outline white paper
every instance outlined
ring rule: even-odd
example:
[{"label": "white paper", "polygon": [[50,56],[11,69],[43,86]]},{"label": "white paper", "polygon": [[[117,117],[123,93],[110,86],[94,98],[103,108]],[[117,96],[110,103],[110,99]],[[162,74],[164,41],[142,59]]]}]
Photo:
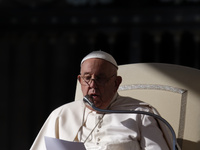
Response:
[{"label": "white paper", "polygon": [[55,138],[49,137],[45,137],[45,142],[47,150],[86,150],[86,149],[83,143],[79,142],[74,142],[62,140]]}]

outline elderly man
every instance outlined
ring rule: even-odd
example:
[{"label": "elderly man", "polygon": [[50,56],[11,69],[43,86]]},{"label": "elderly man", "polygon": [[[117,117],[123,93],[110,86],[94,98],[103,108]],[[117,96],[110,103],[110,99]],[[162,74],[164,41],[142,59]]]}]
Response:
[{"label": "elderly man", "polygon": [[[97,112],[91,107],[84,104],[83,100],[79,100],[63,105],[52,112],[46,121],[34,142],[30,150],[45,150],[44,136],[52,137],[68,141],[83,142],[87,150],[138,150],[142,149],[149,150],[168,150],[170,146],[168,145],[164,136],[155,119],[147,115],[135,114],[104,114]],[[152,112],[152,109],[146,104],[138,100],[128,97],[123,97],[118,94],[117,90],[123,78],[117,75],[118,66],[114,58],[108,53],[101,51],[94,51],[84,57],[81,63],[81,68],[80,75],[78,75],[78,79],[81,85],[83,96],[88,95],[96,107],[101,109],[118,110],[131,110]]]}]

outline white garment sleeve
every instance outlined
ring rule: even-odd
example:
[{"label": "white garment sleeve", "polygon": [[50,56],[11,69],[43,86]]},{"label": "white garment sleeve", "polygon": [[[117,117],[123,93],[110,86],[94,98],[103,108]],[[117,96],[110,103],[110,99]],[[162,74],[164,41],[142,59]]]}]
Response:
[{"label": "white garment sleeve", "polygon": [[162,132],[158,126],[157,122],[153,117],[146,115],[142,115],[142,120],[140,128],[141,134],[141,139],[140,143],[142,150],[169,150],[169,148],[165,139]]},{"label": "white garment sleeve", "polygon": [[[45,136],[57,138],[58,136],[58,119],[59,121],[58,113],[60,112],[54,111],[49,115],[49,116],[45,122],[43,126],[37,136],[33,144],[30,149],[31,150],[46,150],[46,148],[44,138]],[[55,132],[52,132],[53,131]]]}]

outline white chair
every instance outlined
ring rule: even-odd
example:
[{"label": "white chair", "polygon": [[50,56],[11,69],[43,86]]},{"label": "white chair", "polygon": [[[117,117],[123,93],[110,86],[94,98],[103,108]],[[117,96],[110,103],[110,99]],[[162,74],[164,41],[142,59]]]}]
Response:
[{"label": "white chair", "polygon": [[[120,95],[129,96],[141,100],[150,104],[158,110],[162,117],[166,119],[173,127],[177,137],[178,142],[182,150],[199,150],[200,146],[200,70],[195,69],[187,67],[177,65],[156,63],[139,63],[137,64],[120,65],[118,73],[123,79],[118,91]],[[76,92],[75,99],[82,99],[82,95],[79,83],[77,83],[77,87]]]}]

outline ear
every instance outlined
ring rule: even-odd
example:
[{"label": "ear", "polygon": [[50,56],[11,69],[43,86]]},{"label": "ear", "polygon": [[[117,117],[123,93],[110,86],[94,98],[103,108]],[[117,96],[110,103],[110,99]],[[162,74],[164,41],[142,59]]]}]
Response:
[{"label": "ear", "polygon": [[118,88],[120,85],[122,81],[122,77],[121,76],[117,76],[115,82],[116,92],[118,89]]},{"label": "ear", "polygon": [[81,77],[82,76],[78,75],[77,78],[80,84]]}]

